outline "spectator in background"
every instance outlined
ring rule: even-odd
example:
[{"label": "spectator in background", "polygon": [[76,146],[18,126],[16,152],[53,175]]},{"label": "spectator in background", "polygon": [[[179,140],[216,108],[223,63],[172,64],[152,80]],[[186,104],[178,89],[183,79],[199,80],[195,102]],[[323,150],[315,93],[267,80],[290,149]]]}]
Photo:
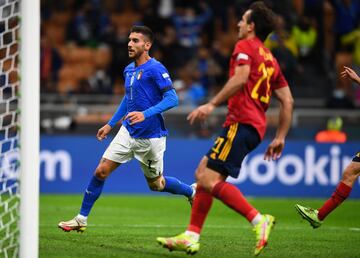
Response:
[{"label": "spectator in background", "polygon": [[335,11],[336,17],[334,26],[335,28],[335,58],[336,76],[337,74],[336,87],[338,91],[343,91],[346,96],[353,99],[353,91],[352,86],[350,81],[346,80],[340,80],[340,74],[343,69],[343,66],[352,66],[352,55],[353,45],[343,41],[343,37],[356,30],[360,21],[360,0],[331,0]]},{"label": "spectator in background", "polygon": [[171,19],[171,17],[174,11],[174,1],[172,0],[154,0],[152,1],[144,1],[142,8],[141,6],[143,14],[142,23],[145,24],[158,33],[162,33],[163,32],[165,27],[172,24]]},{"label": "spectator in background", "polygon": [[179,57],[179,55],[181,47],[177,39],[176,31],[174,27],[170,25],[166,25],[163,32],[160,36],[158,42],[159,48],[163,55],[163,62],[164,64],[168,69],[171,74],[175,74],[177,69],[181,66],[181,62],[182,62]]},{"label": "spectator in background", "polygon": [[[230,56],[231,56],[233,43],[231,45],[228,43],[229,46],[225,46],[221,40],[222,39],[215,39],[212,45],[211,54],[213,55],[211,55],[214,60],[219,66],[221,68],[220,73],[216,78],[217,84],[218,82],[220,86],[226,82],[228,73],[228,69],[227,69]],[[217,88],[213,90],[217,91]]]},{"label": "spectator in background", "polygon": [[355,30],[358,25],[360,18],[360,0],[331,0],[334,7],[336,15],[335,24],[335,29],[336,49],[339,50],[343,49],[344,46],[341,43],[341,38],[342,36]]},{"label": "spectator in background", "polygon": [[197,106],[203,103],[206,98],[206,94],[205,90],[201,84],[190,76],[186,76],[184,77],[180,77],[180,79],[174,82],[174,87],[176,90],[179,96],[179,103],[183,105]]},{"label": "spectator in background", "polygon": [[316,142],[321,143],[344,143],[347,141],[347,137],[346,133],[342,131],[343,120],[339,117],[334,117],[327,120],[327,129],[318,132],[315,137]]},{"label": "spectator in background", "polygon": [[212,12],[205,2],[199,2],[202,9],[202,13],[197,16],[195,9],[191,6],[187,6],[175,12],[175,13],[172,17],[173,23],[175,27],[176,31],[177,38],[181,47],[181,52],[178,53],[178,57],[182,60],[182,64],[191,58],[196,52],[201,42],[201,33],[202,29],[206,23],[210,18],[212,16]]},{"label": "spectator in background", "polygon": [[293,26],[291,34],[296,44],[298,51],[298,57],[300,60],[303,59],[307,59],[311,58],[314,54],[315,47],[317,39],[317,31],[310,18],[309,18],[305,16],[301,16],[299,22],[294,26]]},{"label": "spectator in background", "polygon": [[61,67],[62,67],[63,61],[57,49],[52,46],[48,39],[46,35],[41,35],[40,58],[41,82],[42,88],[41,86],[41,91],[48,92],[52,92],[56,91],[56,83],[58,79],[58,74]]},{"label": "spectator in background", "polygon": [[354,109],[355,107],[354,103],[352,98],[347,95],[344,89],[338,87],[334,89],[331,96],[327,99],[326,103],[326,107],[328,108],[337,109]]},{"label": "spectator in background", "polygon": [[101,9],[101,5],[95,1],[90,1],[83,4],[77,12],[72,21],[69,25],[68,34],[68,39],[75,41],[78,45],[87,46],[96,46],[100,38],[106,31],[110,25],[110,19],[107,13]]},{"label": "spectator in background", "polygon": [[294,79],[294,76],[297,72],[297,59],[299,52],[295,41],[292,34],[289,33],[286,28],[284,18],[278,14],[276,21],[276,25],[275,29],[268,37],[265,42],[265,46],[269,48],[278,61],[282,71],[289,82],[291,85]]},{"label": "spectator in background", "polygon": [[358,26],[358,27],[352,31],[347,34],[343,35],[341,39],[341,44],[350,48],[351,48],[352,52],[352,58],[354,65],[356,65],[359,69],[360,67],[360,20]]},{"label": "spectator in background", "polygon": [[111,50],[108,46],[104,45],[100,46],[99,47],[95,52],[95,71],[92,75],[88,80],[89,85],[91,90],[91,93],[104,94],[112,94],[113,92],[112,81],[109,75],[109,66],[111,59]]},{"label": "spectator in background", "polygon": [[[214,21],[216,29],[220,29],[221,31],[228,32],[229,28],[229,10],[233,8],[235,4],[236,5],[239,3],[234,3],[234,1],[230,0],[224,0],[220,1],[216,0],[209,0],[206,2],[210,5],[212,12],[213,10]],[[235,7],[236,10],[237,8]]]},{"label": "spectator in background", "polygon": [[[350,46],[352,50],[351,58],[352,60],[352,66],[355,71],[355,72],[360,73],[360,22],[358,26],[356,29],[349,33],[344,35],[341,39],[341,43],[345,46]],[[354,99],[356,103],[360,105],[360,88],[358,87],[353,87],[354,89]]]},{"label": "spectator in background", "polygon": [[203,89],[205,96],[207,96],[209,92],[211,92],[212,87],[216,85],[216,78],[220,75],[221,71],[220,67],[211,56],[209,51],[210,50],[203,46],[199,48],[196,56],[193,57],[186,66],[185,70],[186,69],[189,74],[192,74],[192,76],[200,85]]},{"label": "spectator in background", "polygon": [[311,24],[316,28],[318,36],[316,42],[316,46],[318,53],[316,53],[318,57],[322,56],[326,58],[333,53],[333,41],[334,13],[334,9],[329,0],[296,0],[292,2],[297,15],[297,20],[302,19],[302,17],[306,17],[306,19],[311,19]]},{"label": "spectator in background", "polygon": [[112,33],[108,34],[107,41],[110,46],[112,50],[112,57],[110,66],[109,71],[112,81],[115,81],[122,77],[119,72],[120,71],[125,67],[127,66],[128,62],[128,56],[126,51],[123,50],[127,48],[128,38],[128,31],[125,27],[121,26],[113,26],[112,29]]}]

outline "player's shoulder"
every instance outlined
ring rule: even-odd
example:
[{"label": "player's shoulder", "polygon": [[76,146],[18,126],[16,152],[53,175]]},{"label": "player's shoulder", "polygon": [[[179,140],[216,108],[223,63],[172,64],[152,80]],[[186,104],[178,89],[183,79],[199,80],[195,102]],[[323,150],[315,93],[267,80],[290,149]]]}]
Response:
[{"label": "player's shoulder", "polygon": [[168,72],[168,71],[163,64],[154,58],[153,58],[149,61],[151,61],[147,67],[146,70],[151,74],[154,76],[160,76],[160,75],[165,78],[171,77],[170,76]]},{"label": "player's shoulder", "polygon": [[162,70],[166,69],[164,65],[159,61],[154,58],[153,57],[150,61],[150,63],[148,67],[148,69],[153,70]]},{"label": "player's shoulder", "polygon": [[246,48],[250,48],[251,46],[251,41],[248,39],[241,39],[237,41],[235,45],[235,49]]},{"label": "player's shoulder", "polygon": [[133,70],[135,67],[135,62],[132,62],[126,66],[124,70],[124,72],[131,70]]},{"label": "player's shoulder", "polygon": [[258,47],[258,43],[251,39],[241,39],[237,41],[234,48],[234,54],[240,53],[244,53],[248,55],[252,56]]},{"label": "player's shoulder", "polygon": [[124,68],[123,72],[123,76],[126,77],[130,76],[130,74],[134,71],[135,67],[135,62],[133,62],[129,64]]}]

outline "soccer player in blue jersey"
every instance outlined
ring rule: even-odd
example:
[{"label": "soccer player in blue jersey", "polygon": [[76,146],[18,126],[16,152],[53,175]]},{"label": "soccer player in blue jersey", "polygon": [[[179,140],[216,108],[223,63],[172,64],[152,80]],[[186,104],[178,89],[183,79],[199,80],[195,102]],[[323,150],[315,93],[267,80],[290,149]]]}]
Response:
[{"label": "soccer player in blue jersey", "polygon": [[118,121],[122,120],[122,125],[119,131],[105,152],[85,192],[80,212],[74,219],[58,223],[58,227],[66,231],[76,230],[82,232],[86,229],[88,215],[95,202],[101,194],[105,180],[118,166],[129,161],[134,158],[138,160],[150,189],[154,191],[167,192],[186,196],[191,203],[197,186],[185,184],[174,177],[163,176],[163,156],[166,146],[166,137],[168,133],[161,113],[178,105],[178,98],[173,88],[171,79],[167,70],[160,62],[149,56],[149,51],[152,45],[154,38],[153,32],[147,26],[133,26],[130,32],[128,46],[128,55],[134,61],[126,67],[123,74],[125,79],[125,94],[117,110],[109,122],[97,131],[97,138],[101,141],[106,137]]}]

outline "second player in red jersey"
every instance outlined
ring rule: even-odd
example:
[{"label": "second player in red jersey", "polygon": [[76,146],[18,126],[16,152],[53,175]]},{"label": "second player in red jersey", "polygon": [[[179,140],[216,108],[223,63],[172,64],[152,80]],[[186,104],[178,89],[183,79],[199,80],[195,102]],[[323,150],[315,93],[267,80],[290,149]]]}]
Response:
[{"label": "second player in red jersey", "polygon": [[[353,187],[355,183],[358,179],[360,175],[360,151],[355,155],[350,163],[345,169],[342,174],[342,177],[336,188],[329,199],[318,209],[315,209],[297,204],[296,203],[295,207],[301,216],[309,222],[313,228],[317,228],[321,226],[326,217],[332,212],[343,202],[349,197]],[[344,66],[344,70],[341,74],[342,78],[347,79],[351,79],[360,86],[360,76],[356,74],[354,70],[348,67]]]},{"label": "second player in red jersey", "polygon": [[248,80],[244,86],[233,96],[228,99],[228,114],[224,126],[225,127],[237,122],[251,125],[256,128],[261,138],[263,138],[266,130],[266,118],[265,113],[269,106],[272,91],[283,87],[287,87],[288,84],[281,71],[277,61],[259,38],[255,37],[250,39],[242,39],[238,41],[231,56],[229,74],[229,78],[234,75],[236,67],[242,65],[250,65],[250,71]]},{"label": "second player in red jersey", "polygon": [[201,160],[196,171],[197,188],[195,198],[193,203],[190,222],[185,232],[177,236],[168,238],[158,237],[157,241],[163,246],[171,250],[178,250],[193,254],[200,249],[199,239],[205,220],[211,208],[214,197],[220,200],[226,205],[247,219],[254,227],[256,242],[254,254],[259,255],[267,244],[271,230],[275,222],[275,217],[268,214],[262,214],[246,200],[239,188],[226,181],[228,176],[236,178],[239,174],[242,162],[246,155],[259,145],[265,134],[266,122],[265,112],[268,108],[271,95],[275,95],[279,101],[279,124],[274,138],[267,148],[264,158],[268,160],[276,160],[281,156],[284,146],[287,133],[291,123],[293,100],[289,87],[281,72],[277,62],[270,52],[262,43],[273,28],[275,17],[274,13],[261,2],[255,2],[247,10],[238,24],[239,32],[239,40],[235,47],[230,63],[230,70],[229,79],[221,90],[210,101],[191,112],[188,117],[191,124],[196,120],[204,120],[219,105],[228,100],[228,112],[224,126],[208,153]]}]

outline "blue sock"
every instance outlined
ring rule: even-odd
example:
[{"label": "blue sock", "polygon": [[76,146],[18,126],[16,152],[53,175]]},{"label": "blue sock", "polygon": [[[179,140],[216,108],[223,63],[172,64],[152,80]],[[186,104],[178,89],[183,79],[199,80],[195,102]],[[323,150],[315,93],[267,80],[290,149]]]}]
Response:
[{"label": "blue sock", "polygon": [[172,177],[164,177],[165,181],[165,186],[163,190],[161,191],[166,192],[170,192],[168,193],[183,195],[187,197],[191,197],[193,192],[193,189],[188,185],[180,181],[176,178]]},{"label": "blue sock", "polygon": [[85,191],[81,208],[80,213],[82,215],[87,217],[96,200],[97,200],[100,195],[102,191],[105,180],[101,180],[94,176],[93,176],[86,190]]}]

